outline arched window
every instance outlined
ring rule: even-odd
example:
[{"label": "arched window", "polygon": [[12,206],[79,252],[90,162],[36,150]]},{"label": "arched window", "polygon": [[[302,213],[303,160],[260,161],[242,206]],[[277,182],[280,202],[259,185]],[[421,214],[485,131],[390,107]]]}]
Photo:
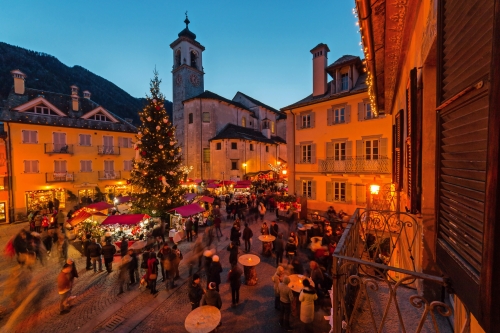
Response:
[{"label": "arched window", "polygon": [[246,117],[242,117],[241,121],[241,125],[242,127],[246,127]]},{"label": "arched window", "polygon": [[188,118],[188,123],[191,124],[193,123],[193,113],[189,113]]},{"label": "arched window", "polygon": [[175,53],[175,67],[179,67],[181,64],[181,51],[179,50],[178,49]]},{"label": "arched window", "polygon": [[190,52],[191,60],[191,67],[198,68],[197,63],[198,54],[194,51],[192,51]]}]

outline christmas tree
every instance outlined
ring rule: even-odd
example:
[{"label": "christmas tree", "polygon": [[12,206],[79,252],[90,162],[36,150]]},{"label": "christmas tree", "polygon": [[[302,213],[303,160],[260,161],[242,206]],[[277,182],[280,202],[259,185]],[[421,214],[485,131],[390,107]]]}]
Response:
[{"label": "christmas tree", "polygon": [[138,213],[146,213],[152,216],[165,216],[169,209],[182,206],[184,202],[183,195],[185,191],[180,185],[183,178],[181,162],[181,149],[178,145],[175,134],[176,130],[164,107],[164,97],[159,88],[161,81],[158,77],[158,73],[155,69],[154,76],[150,83],[150,95],[146,96],[147,104],[139,114],[142,123],[139,127],[139,131],[137,135],[137,140],[134,146],[136,153],[129,183],[133,185],[133,194],[136,199],[134,203],[134,210]]}]

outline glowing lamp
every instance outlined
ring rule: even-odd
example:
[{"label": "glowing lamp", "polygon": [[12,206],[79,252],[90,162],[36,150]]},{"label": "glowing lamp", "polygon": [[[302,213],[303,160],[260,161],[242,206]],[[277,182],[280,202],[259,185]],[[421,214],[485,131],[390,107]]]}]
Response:
[{"label": "glowing lamp", "polygon": [[245,167],[248,165],[245,163],[243,163],[242,166]]},{"label": "glowing lamp", "polygon": [[285,175],[287,174],[287,170],[282,170],[282,174]]},{"label": "glowing lamp", "polygon": [[378,195],[380,188],[380,186],[375,184],[371,184],[373,185],[370,185],[370,193],[374,195]]}]

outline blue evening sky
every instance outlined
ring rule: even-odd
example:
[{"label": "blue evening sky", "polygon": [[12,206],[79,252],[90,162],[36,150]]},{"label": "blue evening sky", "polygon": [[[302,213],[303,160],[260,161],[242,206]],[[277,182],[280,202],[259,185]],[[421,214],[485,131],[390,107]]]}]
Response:
[{"label": "blue evening sky", "polygon": [[0,41],[53,55],[68,66],[80,65],[114,83],[135,97],[143,97],[149,88],[149,82],[155,65],[163,81],[161,89],[168,99],[172,99],[171,69],[173,62],[172,51],[169,46],[185,26],[183,22],[186,9],[191,23],[189,27],[197,36],[197,41],[204,45],[203,62],[205,73],[205,89],[231,99],[238,90],[278,109],[312,93],[312,56],[308,51],[319,43],[327,43],[330,49],[329,64],[344,54],[362,55],[355,17],[352,12],[355,0],[316,0],[310,1],[288,0],[179,1],[165,0],[103,0],[97,1],[26,0],[20,1],[5,1],[2,6],[0,25]]}]

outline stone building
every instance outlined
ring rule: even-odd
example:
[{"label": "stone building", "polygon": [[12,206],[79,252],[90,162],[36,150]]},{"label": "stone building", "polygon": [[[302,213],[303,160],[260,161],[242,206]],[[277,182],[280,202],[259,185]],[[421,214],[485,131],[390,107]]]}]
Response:
[{"label": "stone building", "polygon": [[193,166],[193,171],[189,174],[189,178],[208,179],[243,179],[245,175],[251,176],[271,169],[269,164],[274,166],[286,161],[286,115],[278,110],[240,92],[236,93],[232,100],[227,99],[212,92],[204,89],[204,76],[202,54],[205,49],[196,39],[196,35],[187,28],[190,22],[186,16],[186,28],[179,33],[177,39],[170,45],[173,51],[173,68],[172,72],[173,88],[173,122],[177,129],[177,137],[183,152],[184,165]]}]

